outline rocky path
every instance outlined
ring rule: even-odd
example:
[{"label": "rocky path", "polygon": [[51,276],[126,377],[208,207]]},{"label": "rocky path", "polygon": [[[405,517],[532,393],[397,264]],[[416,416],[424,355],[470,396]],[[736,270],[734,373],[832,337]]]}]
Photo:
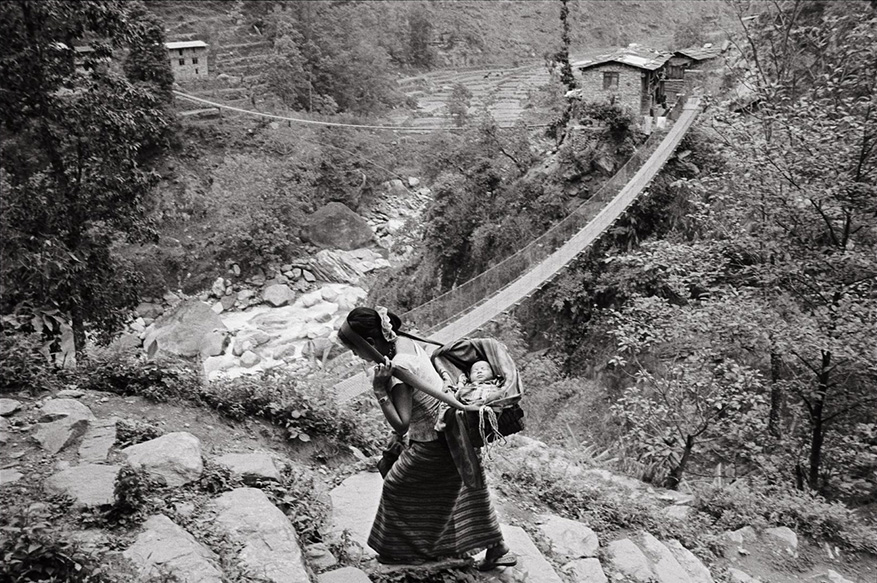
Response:
[{"label": "rocky path", "polygon": [[[378,504],[382,482],[379,473],[368,471],[355,472],[332,488],[325,483],[323,498],[332,510],[321,544],[303,545],[288,516],[267,495],[291,461],[270,448],[208,447],[185,427],[170,426],[166,434],[123,448],[116,443],[118,418],[94,414],[106,398],[70,390],[36,402],[25,399],[0,399],[0,438],[3,444],[0,489],[7,490],[33,479],[27,460],[38,460],[47,471],[39,476],[46,493],[68,496],[74,508],[84,510],[105,507],[114,503],[114,485],[123,465],[141,469],[168,486],[163,492],[164,504],[129,533],[122,548],[108,552],[131,567],[136,582],[169,576],[185,582],[257,581],[283,583],[363,583],[398,568],[381,566],[365,543]],[[603,540],[585,523],[548,513],[522,509],[500,489],[493,491],[506,540],[519,559],[517,565],[479,574],[464,562],[448,562],[414,567],[419,570],[465,568],[476,580],[495,583],[599,583],[617,581],[652,583],[710,583],[715,580],[708,567],[678,541],[661,539],[645,531],[625,533]],[[566,463],[562,471],[593,483],[601,481],[628,492],[630,497],[650,496],[663,502],[668,519],[689,517],[691,496],[659,490],[600,469],[573,467],[563,452],[518,435],[488,462],[493,485],[509,465],[532,464],[551,472]],[[757,582],[757,567],[745,560],[761,547],[794,561],[799,553],[797,535],[786,527],[757,532],[747,527],[722,535],[726,553],[719,580],[740,583]],[[178,494],[215,471],[218,466],[226,469],[239,485],[196,499]],[[86,528],[74,536],[96,547],[108,546],[106,533]],[[808,574],[807,581],[852,583],[833,569]],[[784,582],[804,579],[764,579]]]}]

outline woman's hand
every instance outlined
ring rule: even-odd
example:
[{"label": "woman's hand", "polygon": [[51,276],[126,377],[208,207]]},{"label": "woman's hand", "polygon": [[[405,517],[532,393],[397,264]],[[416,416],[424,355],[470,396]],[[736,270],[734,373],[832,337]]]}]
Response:
[{"label": "woman's hand", "polygon": [[377,397],[380,398],[386,396],[389,386],[389,382],[392,375],[393,366],[391,361],[385,357],[385,361],[374,366],[373,389]]}]

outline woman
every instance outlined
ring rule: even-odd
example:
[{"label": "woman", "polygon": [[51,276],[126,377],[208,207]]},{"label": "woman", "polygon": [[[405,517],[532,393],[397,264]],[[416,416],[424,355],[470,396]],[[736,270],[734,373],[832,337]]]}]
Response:
[{"label": "woman", "polygon": [[[460,477],[443,436],[434,429],[440,400],[458,409],[474,410],[478,407],[464,406],[451,394],[443,392],[443,383],[425,350],[400,330],[402,321],[384,308],[356,308],[349,313],[339,332],[339,340],[360,358],[371,361],[379,355],[385,361],[374,367],[373,389],[385,418],[399,437],[408,434],[409,444],[385,477],[380,504],[368,541],[383,563],[410,564],[451,557],[467,557],[487,548],[486,556],[478,565],[480,571],[517,564],[505,543],[486,487],[476,489],[467,487]],[[392,375],[394,367],[405,368],[420,380],[420,389],[415,389]]]}]

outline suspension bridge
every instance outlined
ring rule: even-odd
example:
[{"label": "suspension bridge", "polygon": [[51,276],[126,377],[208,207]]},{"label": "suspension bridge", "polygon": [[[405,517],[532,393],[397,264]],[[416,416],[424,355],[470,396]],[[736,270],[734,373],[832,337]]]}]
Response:
[{"label": "suspension bridge", "polygon": [[[406,325],[413,325],[436,341],[444,343],[466,336],[527,299],[548,283],[565,267],[599,238],[647,188],[649,184],[670,158],[700,112],[700,97],[693,97],[687,100],[680,99],[669,118],[674,120],[667,133],[655,131],[620,170],[592,196],[562,221],[518,251],[467,282],[404,314],[402,318]],[[364,372],[360,372],[334,385],[335,397],[338,402],[345,402],[368,390],[370,384]]]}]

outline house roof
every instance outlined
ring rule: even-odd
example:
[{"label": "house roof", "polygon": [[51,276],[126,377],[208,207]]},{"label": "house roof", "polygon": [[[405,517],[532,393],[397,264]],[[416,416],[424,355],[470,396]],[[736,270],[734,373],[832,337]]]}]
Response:
[{"label": "house roof", "polygon": [[657,69],[664,65],[671,57],[673,53],[661,52],[636,45],[632,45],[611,53],[598,56],[592,59],[588,59],[574,63],[571,66],[580,70],[584,70],[612,62],[624,64],[637,68],[652,71]]},{"label": "house roof", "polygon": [[717,57],[723,50],[719,47],[715,47],[708,43],[707,45],[695,47],[691,47],[680,49],[675,52],[676,55],[681,55],[692,59],[696,61],[708,60]]},{"label": "house roof", "polygon": [[197,40],[192,41],[174,41],[165,43],[166,49],[171,50],[181,49],[188,48],[206,48],[208,45],[203,41]]}]

